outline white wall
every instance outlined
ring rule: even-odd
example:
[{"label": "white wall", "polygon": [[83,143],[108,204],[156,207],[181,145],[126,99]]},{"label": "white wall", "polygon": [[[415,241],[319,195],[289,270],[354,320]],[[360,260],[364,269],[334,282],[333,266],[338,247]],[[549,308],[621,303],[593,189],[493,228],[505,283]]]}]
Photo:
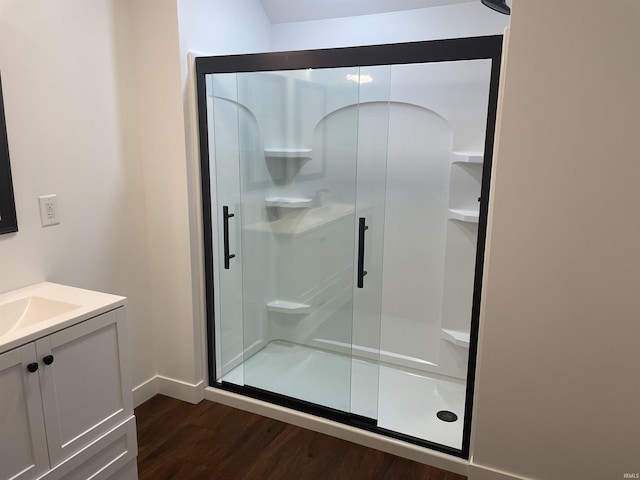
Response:
[{"label": "white wall", "polygon": [[[200,321],[194,317],[192,294],[191,260],[189,227],[189,208],[187,190],[187,164],[185,158],[185,140],[179,59],[178,14],[176,0],[131,0],[136,76],[136,94],[140,133],[140,155],[145,171],[144,185],[147,205],[146,218],[148,232],[147,253],[149,257],[151,300],[156,353],[155,362],[160,383],[140,387],[139,400],[158,391],[173,394],[185,400],[197,401],[201,396],[198,387],[202,380],[200,352],[195,341]],[[176,390],[167,390],[162,386],[167,384],[166,379],[179,381],[170,383]]]},{"label": "white wall", "polygon": [[[638,346],[640,339],[640,304],[637,299],[640,276],[639,224],[637,218],[640,166],[637,153],[640,71],[640,2],[622,0],[604,2],[574,0],[562,2],[518,2],[513,12],[501,124],[494,170],[491,226],[481,322],[482,338],[474,416],[473,463],[527,478],[551,480],[623,478],[624,473],[640,473],[640,387]],[[470,479],[497,478],[472,469]]]},{"label": "white wall", "polygon": [[138,400],[159,391],[190,401],[198,401],[202,396],[201,390],[205,376],[204,325],[200,216],[197,135],[195,104],[195,92],[190,89],[187,53],[192,51],[216,54],[262,50],[262,45],[269,45],[268,24],[257,0],[229,1],[179,0],[131,0],[135,42],[137,77],[137,96],[140,122],[141,156],[144,165],[147,212],[146,216],[149,234],[148,251],[151,275],[152,306],[155,342],[155,363],[159,378],[139,387]]},{"label": "white wall", "polygon": [[[142,183],[143,174],[137,151],[137,119],[132,96],[134,65],[130,51],[131,29],[127,2],[116,0],[69,0],[53,2],[42,0],[3,0],[0,4],[0,62],[19,229],[16,234],[0,236],[0,292],[47,280],[129,296],[129,321],[133,340],[134,382],[150,377],[155,371],[151,329],[149,274],[145,249],[147,241],[146,213]],[[61,225],[44,228],[40,226],[37,196],[51,193],[58,194]]]},{"label": "white wall", "polygon": [[494,12],[485,7],[479,1],[445,6],[382,14],[295,23],[275,24],[272,28],[272,50],[279,51],[313,49],[413,41],[500,34],[509,23],[509,17]]},{"label": "white wall", "polygon": [[271,51],[271,26],[263,10],[259,0],[177,0],[180,32],[181,66],[185,75],[186,55],[188,51],[195,50],[207,55],[224,55],[261,52]]}]

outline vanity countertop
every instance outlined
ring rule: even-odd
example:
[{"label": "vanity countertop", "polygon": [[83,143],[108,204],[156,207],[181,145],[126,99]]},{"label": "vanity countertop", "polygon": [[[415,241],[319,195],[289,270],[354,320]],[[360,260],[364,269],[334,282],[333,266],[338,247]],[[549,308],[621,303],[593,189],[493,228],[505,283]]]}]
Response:
[{"label": "vanity countertop", "polygon": [[83,321],[95,316],[125,305],[127,301],[125,297],[108,294],[48,282],[45,282],[0,294],[0,353],[7,351]]},{"label": "vanity countertop", "polygon": [[345,218],[355,215],[355,208],[352,204],[330,203],[324,206],[313,208],[303,209],[282,215],[279,219],[269,222],[264,221],[258,222],[244,226],[245,230],[264,232],[285,236],[293,237],[305,234]]}]

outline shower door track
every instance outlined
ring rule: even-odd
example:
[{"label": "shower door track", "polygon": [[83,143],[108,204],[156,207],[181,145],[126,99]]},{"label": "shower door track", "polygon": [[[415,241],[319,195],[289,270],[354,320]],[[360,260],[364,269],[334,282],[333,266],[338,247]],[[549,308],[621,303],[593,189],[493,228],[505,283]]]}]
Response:
[{"label": "shower door track", "polygon": [[[486,237],[491,166],[493,153],[503,35],[487,36],[316,50],[247,54],[196,58],[197,92],[201,169],[207,326],[209,386],[306,413],[465,459],[469,456],[479,323],[481,293]],[[216,379],[214,297],[214,265],[212,213],[211,175],[209,161],[208,128],[206,114],[206,91],[205,76],[209,74],[348,67],[461,61],[491,59],[491,67],[480,201],[469,346],[462,442],[462,448],[458,449],[379,427],[374,420],[251,386],[242,386]]]},{"label": "shower door track", "polygon": [[462,455],[460,450],[423,439],[404,434],[378,426],[376,420],[324,406],[250,386],[241,386],[228,382],[215,382],[211,386],[222,390],[298,411],[350,426],[396,439],[458,457],[467,458]]}]

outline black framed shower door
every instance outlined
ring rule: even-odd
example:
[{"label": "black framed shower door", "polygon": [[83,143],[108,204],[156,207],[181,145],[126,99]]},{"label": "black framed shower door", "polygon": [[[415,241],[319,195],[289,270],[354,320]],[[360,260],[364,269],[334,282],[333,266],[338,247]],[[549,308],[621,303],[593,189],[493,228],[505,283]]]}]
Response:
[{"label": "black framed shower door", "polygon": [[[492,155],[496,117],[502,35],[359,47],[196,58],[201,168],[209,379],[211,386],[324,417],[463,458],[469,457],[469,448]],[[363,111],[370,110],[387,119],[406,103],[393,94],[391,69],[399,65],[452,66],[484,60],[487,88],[481,153],[453,152],[446,174],[449,179],[478,179],[477,206],[465,204],[471,194],[447,192],[450,204],[443,207],[442,235],[458,235],[474,241],[473,260],[468,272],[468,327],[441,328],[445,348],[465,351],[463,415],[460,444],[453,445],[389,428],[377,420],[378,397],[357,394],[354,384],[363,385],[366,392],[377,392],[381,371],[380,322],[383,281],[383,244],[385,215],[395,211],[385,200],[384,189],[392,185],[387,178],[388,124],[363,121]],[[270,356],[280,349],[290,352],[287,369],[311,364],[309,354],[331,359],[332,379],[313,378],[313,368],[291,382],[281,375],[265,370],[265,359],[249,362],[259,352]],[[375,99],[363,99],[375,85],[378,89]],[[328,321],[337,325],[329,335],[323,329]],[[447,298],[437,310],[445,318]],[[383,190],[376,200],[370,192]]]}]

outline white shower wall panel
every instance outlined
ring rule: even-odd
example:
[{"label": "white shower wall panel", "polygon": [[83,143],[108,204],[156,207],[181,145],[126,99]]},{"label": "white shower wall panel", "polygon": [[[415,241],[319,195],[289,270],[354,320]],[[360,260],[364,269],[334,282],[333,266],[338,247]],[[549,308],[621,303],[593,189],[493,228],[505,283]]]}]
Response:
[{"label": "white shower wall panel", "polygon": [[389,135],[389,149],[387,171],[382,310],[381,349],[438,364],[442,289],[446,235],[449,163],[453,132],[447,122],[434,112],[414,105],[393,103],[390,110]]},{"label": "white shower wall panel", "polygon": [[396,65],[392,66],[391,87],[391,101],[416,105],[432,110],[445,119],[454,131],[452,150],[482,151],[484,147],[484,133],[487,114],[491,64],[491,59],[420,64]]},{"label": "white shower wall panel", "polygon": [[454,164],[453,151],[477,152],[481,156],[484,149],[491,62],[487,60],[469,61],[403,65],[394,65],[391,70],[389,143],[387,171],[381,338],[381,351],[409,360],[407,364],[414,367],[460,378],[466,378],[468,348],[443,341],[443,328],[464,332],[467,336],[470,329],[477,232],[477,224],[449,220],[449,207],[477,211],[483,164]]}]

